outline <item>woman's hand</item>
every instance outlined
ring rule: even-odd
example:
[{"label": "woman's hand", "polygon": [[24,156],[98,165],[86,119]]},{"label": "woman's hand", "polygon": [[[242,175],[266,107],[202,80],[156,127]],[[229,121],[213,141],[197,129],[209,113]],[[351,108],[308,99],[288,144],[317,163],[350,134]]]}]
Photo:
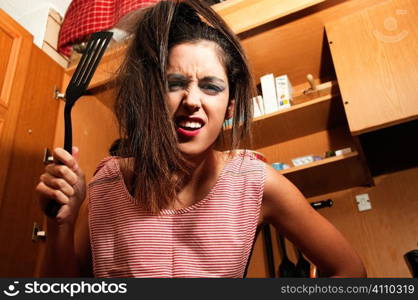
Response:
[{"label": "woman's hand", "polygon": [[39,202],[42,210],[44,210],[49,201],[57,201],[61,206],[55,219],[58,224],[69,224],[73,225],[78,215],[79,209],[85,197],[86,191],[85,175],[79,167],[78,160],[79,151],[77,147],[73,147],[73,155],[61,148],[56,148],[54,151],[54,163],[50,164],[45,167],[45,171],[40,177],[40,181],[35,190],[41,195]]}]

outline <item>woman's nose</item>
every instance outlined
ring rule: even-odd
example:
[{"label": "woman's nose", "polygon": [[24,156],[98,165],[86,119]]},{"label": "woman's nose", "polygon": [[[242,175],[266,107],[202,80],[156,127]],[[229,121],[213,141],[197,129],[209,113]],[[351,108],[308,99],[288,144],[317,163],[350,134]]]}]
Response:
[{"label": "woman's nose", "polygon": [[183,100],[183,104],[187,110],[194,112],[197,111],[201,108],[202,101],[201,103],[201,96],[202,96],[198,88],[196,87],[190,87],[185,93]]}]

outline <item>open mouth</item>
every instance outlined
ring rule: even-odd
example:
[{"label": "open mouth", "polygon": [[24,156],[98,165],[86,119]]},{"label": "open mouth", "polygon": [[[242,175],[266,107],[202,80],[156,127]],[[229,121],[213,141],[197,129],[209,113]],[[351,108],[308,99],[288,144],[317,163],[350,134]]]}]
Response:
[{"label": "open mouth", "polygon": [[181,117],[177,118],[175,123],[177,128],[177,132],[181,135],[186,136],[188,137],[197,135],[204,126],[205,124],[203,120],[199,118],[193,117]]}]

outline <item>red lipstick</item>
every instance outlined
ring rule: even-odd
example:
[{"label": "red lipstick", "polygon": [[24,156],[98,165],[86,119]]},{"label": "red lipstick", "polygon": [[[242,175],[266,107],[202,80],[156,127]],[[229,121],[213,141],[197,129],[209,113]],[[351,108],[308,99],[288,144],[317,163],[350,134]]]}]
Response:
[{"label": "red lipstick", "polygon": [[[182,136],[187,137],[193,137],[199,134],[205,123],[201,118],[195,117],[182,116],[177,118],[176,119],[177,133]],[[201,128],[190,128],[183,126],[178,125],[182,122],[193,122],[201,124]]]},{"label": "red lipstick", "polygon": [[187,130],[180,127],[178,128],[177,129],[177,133],[186,137],[192,137],[198,135],[201,129],[191,130]]}]

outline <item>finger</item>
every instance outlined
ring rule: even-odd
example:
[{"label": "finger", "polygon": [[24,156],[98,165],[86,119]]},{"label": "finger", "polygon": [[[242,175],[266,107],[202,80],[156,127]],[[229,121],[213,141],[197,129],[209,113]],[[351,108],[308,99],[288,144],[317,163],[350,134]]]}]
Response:
[{"label": "finger", "polygon": [[61,178],[54,177],[47,173],[41,175],[41,180],[44,184],[53,189],[57,189],[62,191],[66,196],[70,197],[74,195],[74,189],[68,182]]},{"label": "finger", "polygon": [[83,175],[83,174],[80,168],[79,167],[79,163],[78,165],[79,159],[79,148],[74,146],[72,148],[72,155],[75,161],[75,164],[74,164],[72,169],[76,174],[80,176]]},{"label": "finger", "polygon": [[58,224],[63,224],[69,217],[70,219],[71,213],[71,209],[69,205],[65,205],[61,207],[57,214],[56,219],[56,220]]},{"label": "finger", "polygon": [[36,191],[44,197],[44,201],[48,200],[48,199],[57,201],[58,203],[63,205],[69,203],[69,199],[64,193],[59,190],[56,190],[49,187],[44,183],[40,182],[36,188]]},{"label": "finger", "polygon": [[74,186],[78,181],[78,177],[75,172],[65,165],[50,164],[45,167],[45,171],[49,174],[54,177],[61,178],[68,182],[71,186]]},{"label": "finger", "polygon": [[73,146],[72,149],[72,155],[74,159],[78,162],[79,160],[79,148],[75,146]]},{"label": "finger", "polygon": [[66,165],[67,166],[72,170],[76,169],[78,168],[78,164],[74,157],[68,152],[65,150],[61,148],[55,148],[54,151],[54,160],[60,164]]}]

